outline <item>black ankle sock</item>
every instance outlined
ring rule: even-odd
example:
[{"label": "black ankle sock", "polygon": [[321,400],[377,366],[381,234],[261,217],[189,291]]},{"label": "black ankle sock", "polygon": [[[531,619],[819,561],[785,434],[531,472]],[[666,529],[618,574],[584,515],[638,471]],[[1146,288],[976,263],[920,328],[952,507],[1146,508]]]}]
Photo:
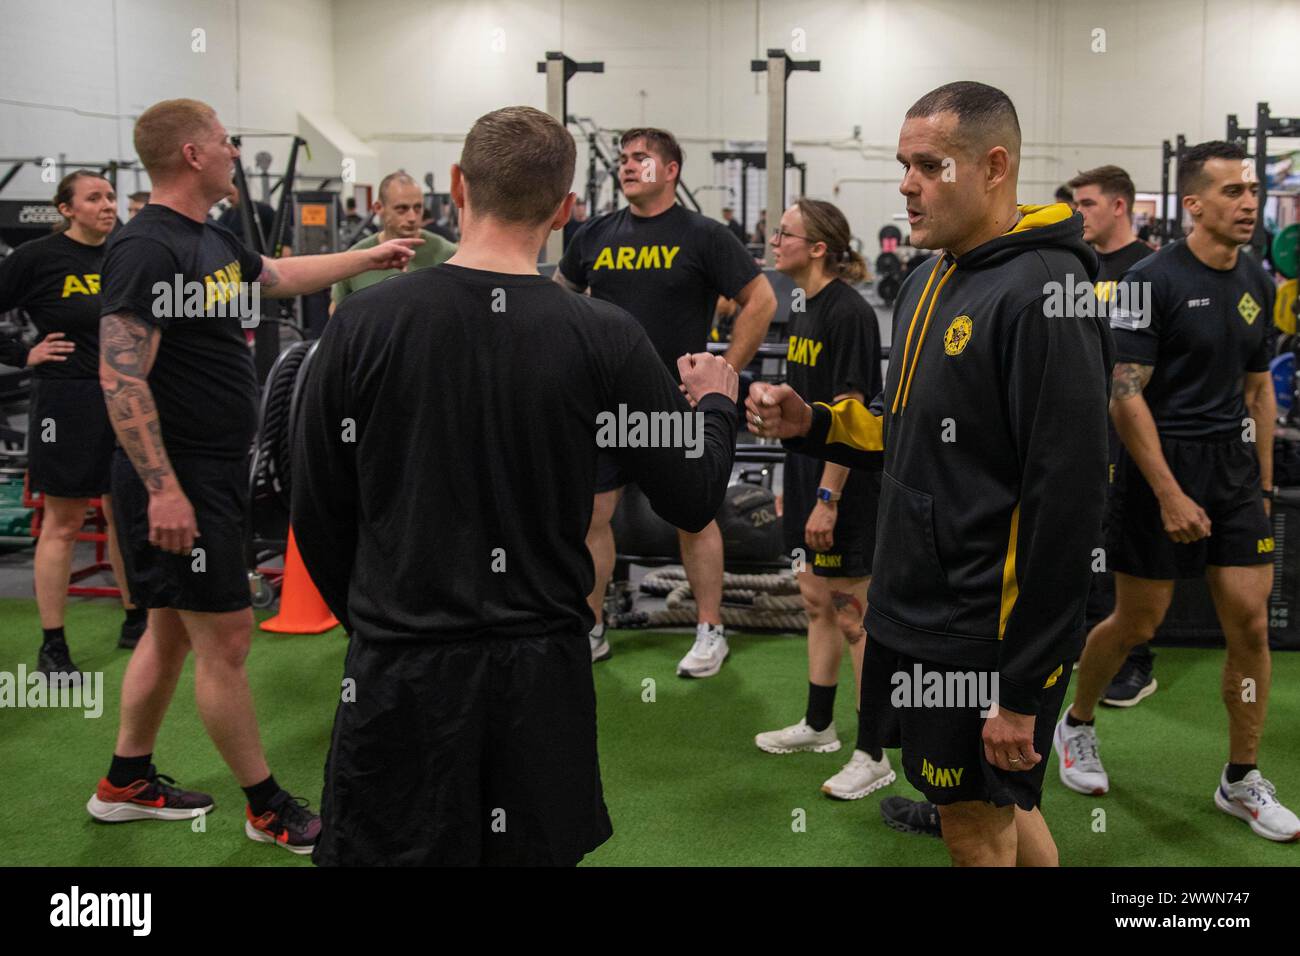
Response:
[{"label": "black ankle sock", "polygon": [[253,814],[258,817],[268,811],[271,804],[280,793],[281,789],[272,775],[261,782],[252,786],[242,788],[247,798]]},{"label": "black ankle sock", "polygon": [[866,753],[873,761],[880,761],[883,756],[883,750],[875,740],[867,721],[863,720],[859,712],[857,740],[854,748]]},{"label": "black ankle sock", "polygon": [[125,619],[127,623],[135,624],[147,622],[148,608],[136,608],[124,609]]},{"label": "black ankle sock", "polygon": [[1095,722],[1095,718],[1085,721],[1075,718],[1071,712],[1067,711],[1066,718],[1067,726],[1073,727],[1084,726],[1093,726]]},{"label": "black ankle sock", "polygon": [[63,625],[56,628],[43,628],[43,647],[54,645],[62,644],[66,645],[66,639]]},{"label": "black ankle sock", "polygon": [[108,775],[109,783],[115,787],[125,787],[140,779],[147,779],[152,759],[152,754],[146,754],[141,756],[123,757],[114,753]]},{"label": "black ankle sock", "polygon": [[1246,764],[1228,763],[1226,771],[1226,778],[1229,783],[1241,782],[1249,772],[1257,769],[1257,763]]},{"label": "black ankle sock", "polygon": [[807,724],[815,731],[825,730],[831,723],[833,719],[833,711],[837,685],[824,686],[815,684],[810,682],[806,718]]}]

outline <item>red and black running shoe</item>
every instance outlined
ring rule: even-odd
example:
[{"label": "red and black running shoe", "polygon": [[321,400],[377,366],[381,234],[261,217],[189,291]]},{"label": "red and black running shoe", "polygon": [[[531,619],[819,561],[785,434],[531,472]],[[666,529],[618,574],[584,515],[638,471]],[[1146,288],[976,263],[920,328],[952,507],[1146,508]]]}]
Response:
[{"label": "red and black running shoe", "polygon": [[286,794],[259,817],[254,815],[250,806],[246,806],[245,833],[253,841],[274,843],[294,853],[302,855],[311,853],[320,834],[321,824],[319,816],[311,811],[305,798],[294,798]]},{"label": "red and black running shoe", "polygon": [[96,792],[89,800],[86,808],[93,818],[100,822],[115,823],[144,819],[158,819],[167,820],[190,819],[214,809],[214,801],[210,795],[177,787],[175,779],[157,773],[151,764],[147,777],[122,788],[114,787],[106,777],[100,781]]}]

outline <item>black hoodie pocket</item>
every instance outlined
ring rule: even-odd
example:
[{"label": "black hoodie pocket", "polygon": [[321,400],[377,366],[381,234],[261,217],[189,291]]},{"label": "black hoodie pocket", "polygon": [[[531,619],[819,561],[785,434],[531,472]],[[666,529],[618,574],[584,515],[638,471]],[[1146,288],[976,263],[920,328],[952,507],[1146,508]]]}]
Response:
[{"label": "black hoodie pocket", "polygon": [[941,632],[945,630],[952,616],[955,605],[945,572],[938,556],[934,527],[934,498],[929,494],[910,488],[884,473],[882,478],[878,525],[879,539],[873,563],[872,599],[879,611],[907,626]]}]

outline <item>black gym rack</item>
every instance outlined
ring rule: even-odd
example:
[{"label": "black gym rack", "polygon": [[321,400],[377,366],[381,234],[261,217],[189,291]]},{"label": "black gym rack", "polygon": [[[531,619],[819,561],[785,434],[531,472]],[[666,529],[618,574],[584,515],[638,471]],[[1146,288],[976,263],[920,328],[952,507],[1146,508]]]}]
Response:
[{"label": "black gym rack", "polygon": [[[1258,205],[1259,211],[1251,244],[1262,261],[1271,254],[1264,222],[1264,211],[1268,193],[1268,143],[1270,138],[1300,139],[1300,118],[1272,116],[1268,102],[1261,101],[1256,104],[1255,125],[1252,129],[1241,127],[1236,113],[1227,115],[1226,132],[1227,141],[1240,144],[1249,154],[1248,138],[1255,137],[1255,149],[1252,155],[1255,163],[1255,175],[1258,186]],[[1300,231],[1296,231],[1297,245],[1300,246]]]},{"label": "black gym rack", "polygon": [[[747,151],[724,150],[712,152],[712,160],[715,164],[733,162],[741,163],[740,184],[739,220],[748,234],[753,232],[751,224],[745,220],[748,206],[748,174],[750,170],[761,170],[766,172],[767,164],[767,154],[761,151]],[[797,161],[792,153],[787,151],[785,155],[784,170],[797,169],[799,173],[799,196],[806,195],[807,163]]]}]

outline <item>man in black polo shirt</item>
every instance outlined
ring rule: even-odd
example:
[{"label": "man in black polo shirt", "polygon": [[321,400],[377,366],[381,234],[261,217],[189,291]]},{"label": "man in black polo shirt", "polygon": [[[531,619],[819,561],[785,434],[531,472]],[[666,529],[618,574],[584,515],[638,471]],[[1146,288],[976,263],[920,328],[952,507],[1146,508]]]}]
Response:
[{"label": "man in black polo shirt", "polygon": [[[1080,173],[1068,183],[1077,210],[1084,217],[1084,238],[1097,252],[1100,265],[1094,285],[1097,302],[1106,309],[1113,299],[1117,281],[1131,268],[1154,251],[1138,239],[1132,228],[1132,211],[1135,198],[1135,187],[1127,172],[1117,166],[1107,165]],[[1111,706],[1126,707],[1135,705],[1158,689],[1153,670],[1154,656],[1145,642],[1134,649],[1103,695],[1102,702]],[[1114,582],[1106,572],[1096,571],[1089,596],[1088,620],[1099,620],[1109,614],[1114,604]],[[1112,424],[1109,430],[1108,450],[1109,472],[1112,481],[1120,443]]]},{"label": "man in black polo shirt", "polygon": [[[741,303],[725,359],[738,373],[748,365],[763,340],[776,307],[775,293],[751,256],[723,224],[677,205],[676,188],[684,154],[670,131],[646,128],[629,130],[623,135],[619,160],[620,183],[629,207],[592,220],[573,237],[554,275],[555,281],[627,309],[645,328],[661,360],[674,375],[677,356],[705,351],[718,295]],[[708,677],[717,673],[729,652],[721,620],[724,561],[722,534],[715,520],[697,533],[679,529],[681,556],[698,610],[696,641],[677,667],[679,677]],[[601,455],[597,464],[596,497],[588,543],[597,576],[589,600],[596,622],[590,637],[593,662],[609,656],[611,650],[604,636],[603,600],[616,563],[616,546],[610,523],[623,488],[630,480],[613,456]]]},{"label": "man in black polo shirt", "polygon": [[323,833],[314,860],[323,865],[572,865],[611,835],[597,761],[595,695],[589,650],[591,566],[586,551],[601,421],[618,412],[694,421],[701,430],[698,456],[683,447],[646,447],[632,439],[611,449],[666,519],[697,530],[711,520],[727,487],[735,447],[737,374],[717,355],[678,356],[675,365],[699,412],[691,412],[643,329],[623,309],[563,289],[536,272],[536,251],[569,216],[576,149],[572,137],[554,118],[524,106],[489,113],[476,122],[452,171],[451,193],[462,214],[462,244],[448,263],[387,280],[350,296],[327,326],[304,399],[294,467],[294,526],[305,561],[329,606],[352,634],[343,683],[356,689],[338,705],[322,803]]},{"label": "man in black polo shirt", "polygon": [[208,209],[227,189],[238,154],[212,108],[193,99],[161,101],[143,112],[135,125],[134,145],[153,185],[151,202],[110,240],[102,272],[99,378],[119,446],[112,464],[112,490],[123,559],[134,600],[149,611],[149,625],[124,673],[119,731],[109,771],[86,806],[92,817],[106,824],[140,819],[187,820],[214,809],[212,796],[180,788],[152,765],[153,747],[187,657],[193,650],[195,699],[203,725],[246,796],[245,835],[302,854],[312,851],[320,819],[275,782],[263,752],[245,667],[253,623],[244,552],[248,483],[247,457],[256,429],[258,386],[244,326],[256,322],[255,290],[280,298],[315,291],[346,275],[404,264],[419,240],[398,240],[369,250],[275,260],[249,252],[233,234],[206,219]]},{"label": "man in black polo shirt", "polygon": [[1206,576],[1227,645],[1221,690],[1229,721],[1228,760],[1213,796],[1218,808],[1247,822],[1256,835],[1280,842],[1300,838],[1300,819],[1277,800],[1275,789],[1256,767],[1270,685],[1267,603],[1273,577],[1273,540],[1266,497],[1272,491],[1272,448],[1276,406],[1269,367],[1274,286],[1265,271],[1239,248],[1250,239],[1259,213],[1252,165],[1239,145],[1210,141],[1187,150],[1178,173],[1180,195],[1195,224],[1189,237],[1138,263],[1120,282],[1110,317],[1117,353],[1110,413],[1122,443],[1110,499],[1106,556],[1115,572],[1115,612],[1091,630],[1080,662],[1075,700],[1054,733],[1062,783],[1080,792],[1101,796],[1110,788],[1093,725],[1096,703],[1132,648],[1151,639],[1170,605],[1176,579]]}]

